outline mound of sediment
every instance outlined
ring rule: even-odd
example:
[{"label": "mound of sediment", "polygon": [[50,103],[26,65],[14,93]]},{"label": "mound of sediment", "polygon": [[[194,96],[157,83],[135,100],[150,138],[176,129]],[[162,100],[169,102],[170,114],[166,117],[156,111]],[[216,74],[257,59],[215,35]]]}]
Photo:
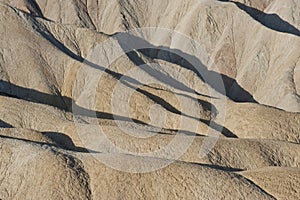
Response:
[{"label": "mound of sediment", "polygon": [[290,0],[203,1],[199,0],[185,1],[98,0],[94,1],[66,0],[45,1],[37,0],[0,1],[0,147],[1,151],[0,178],[0,199],[151,199],[299,199],[300,127],[299,69],[300,63],[300,28],[299,2]]}]

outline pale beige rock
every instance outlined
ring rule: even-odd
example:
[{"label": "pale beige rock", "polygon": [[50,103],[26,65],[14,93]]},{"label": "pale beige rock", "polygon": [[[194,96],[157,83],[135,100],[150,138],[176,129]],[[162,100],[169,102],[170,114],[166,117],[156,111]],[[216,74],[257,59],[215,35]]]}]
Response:
[{"label": "pale beige rock", "polygon": [[[87,170],[91,176],[91,188],[95,199],[101,198],[108,199],[112,198],[114,199],[119,198],[130,199],[135,198],[152,199],[158,197],[164,199],[192,199],[196,197],[200,199],[240,199],[238,198],[247,199],[274,199],[272,196],[266,193],[243,177],[233,173],[224,172],[199,165],[176,162],[163,169],[154,172],[141,174],[127,173],[117,171],[98,164],[100,163],[88,157],[86,158],[81,158],[85,161]],[[146,165],[151,165],[164,161],[148,158],[142,158],[125,155],[112,155],[119,159],[124,159],[129,163],[143,163]],[[101,156],[105,159],[110,159],[111,155],[105,155]]]},{"label": "pale beige rock", "polygon": [[299,168],[284,168],[268,167],[270,168],[265,168],[254,170],[242,172],[241,174],[251,180],[256,184],[273,196],[277,199],[299,199],[300,197],[299,189],[300,185]]},{"label": "pale beige rock", "polygon": [[42,146],[31,143],[20,141],[13,139],[5,139],[1,138],[0,146],[1,152],[1,162],[0,167],[1,175],[0,194],[3,199],[54,199],[91,199],[91,193],[89,187],[89,177],[83,169],[80,161],[69,155],[65,155],[52,150],[46,146]]},{"label": "pale beige rock", "polygon": [[[57,0],[53,1],[31,0],[0,1],[0,121],[0,140],[1,157],[0,168],[0,199],[31,199],[34,193],[36,199],[196,199],[299,199],[300,106],[299,93],[300,39],[300,27],[299,2],[291,0],[241,0],[234,2],[219,1],[143,0]],[[154,48],[162,42],[168,48],[179,51],[186,56],[198,56],[209,78],[215,78],[220,73],[227,91],[226,95],[217,89],[213,79],[205,83],[194,70],[186,68],[186,62],[173,55],[167,55],[167,61],[158,58],[161,52],[144,53],[136,49],[131,56],[124,53],[124,45],[118,41],[117,33],[145,27],[157,27],[166,28],[188,36],[201,45],[208,55],[199,53],[196,48],[186,49],[185,41],[178,41],[174,35],[149,37],[149,45]],[[100,80],[95,86],[95,106],[90,106],[91,90],[83,97],[80,92],[94,80],[95,74]],[[147,173],[126,173],[138,170],[136,166],[142,166],[140,170],[171,162],[170,166]],[[182,136],[177,145],[172,146],[170,154],[150,154],[165,148],[177,136]],[[121,149],[115,149],[92,134],[100,127],[109,141]],[[172,76],[175,81],[185,85],[185,89],[173,86],[173,91],[166,86],[165,76]],[[171,153],[179,151],[183,143],[190,140],[186,150],[176,157]],[[103,44],[109,40],[110,44],[95,54],[91,54],[99,44]],[[201,148],[208,148],[211,141],[213,148],[201,158]],[[104,164],[115,162],[123,172]],[[121,112],[126,103],[129,107],[128,113]],[[144,68],[137,63],[153,63]],[[77,109],[82,115],[73,117]],[[132,94],[129,100],[125,100],[126,94]],[[123,55],[115,59],[111,58],[120,53]],[[160,78],[154,76],[153,72],[160,74]]]}]

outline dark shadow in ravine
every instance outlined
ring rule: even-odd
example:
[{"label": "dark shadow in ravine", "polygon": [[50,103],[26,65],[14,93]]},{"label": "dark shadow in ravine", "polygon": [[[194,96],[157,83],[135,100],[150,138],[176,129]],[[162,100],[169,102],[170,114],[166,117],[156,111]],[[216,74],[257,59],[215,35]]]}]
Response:
[{"label": "dark shadow in ravine", "polygon": [[100,119],[114,120],[116,118],[121,121],[129,122],[133,121],[138,124],[147,125],[143,122],[135,119],[130,119],[126,117],[114,115],[109,113],[96,111],[83,108],[79,106],[74,102],[73,102],[71,98],[54,95],[48,94],[31,89],[18,86],[8,82],[0,80],[0,93],[2,96],[6,96],[24,100],[31,102],[43,104],[55,107],[68,112],[72,112],[72,106],[76,111],[75,115],[79,115],[93,118],[96,117]]},{"label": "dark shadow in ravine", "polygon": [[87,149],[82,147],[79,147],[75,145],[70,137],[62,133],[54,132],[43,132],[42,134],[46,135],[49,138],[55,142],[58,146],[58,147],[63,148],[63,149],[77,152],[90,153],[101,153],[96,151]]},{"label": "dark shadow in ravine", "polygon": [[[101,153],[96,151],[95,151],[80,147],[75,146],[72,141],[68,143],[68,146],[62,143],[62,141],[58,144],[46,143],[48,142],[42,142],[34,141],[22,138],[12,137],[10,136],[0,135],[0,138],[14,140],[16,140],[31,143],[41,145],[41,146],[46,145],[52,147],[60,148],[66,150],[75,152],[86,153]],[[63,139],[67,138],[67,136],[62,136],[65,138]],[[57,133],[55,134],[59,134],[61,133]],[[65,134],[60,134],[63,135],[64,135]],[[70,137],[69,140],[71,140]]]},{"label": "dark shadow in ravine", "polygon": [[51,43],[63,53],[75,60],[95,69],[99,70],[108,74],[114,78],[121,81],[127,81],[131,83],[136,84],[142,85],[142,83],[137,80],[130,77],[111,70],[90,61],[78,55],[73,52],[51,34],[43,24],[41,24],[35,20],[34,21],[33,20],[34,24],[33,24],[35,29],[40,35]]},{"label": "dark shadow in ravine", "polygon": [[[118,80],[125,85],[129,87],[134,88],[131,84],[135,84],[143,87],[143,84],[135,79],[125,75],[118,73],[89,61],[74,53],[52,35],[43,24],[41,24],[35,20],[33,25],[36,31],[55,46],[62,52],[72,58],[91,67],[99,70],[110,75],[114,78]],[[60,94],[54,95],[45,94],[31,89],[23,88],[19,86],[13,85],[9,86],[11,92],[6,92],[6,94],[11,95],[16,98],[20,98],[31,101],[44,104],[51,105],[64,110],[70,111],[72,106],[72,99],[66,97],[62,97]],[[149,73],[156,78],[165,78],[168,84],[188,92],[194,93],[195,91],[174,79],[170,79],[170,76],[167,76],[155,70],[154,73]],[[146,125],[145,123],[138,120],[126,118],[127,117],[112,115],[114,114],[100,112],[96,112],[96,118],[115,120],[116,119],[129,122],[132,121],[139,124]],[[145,95],[172,112],[179,114],[179,112],[173,109],[173,107],[165,103],[167,101],[161,101],[161,98],[157,98],[155,95],[144,92],[140,89],[138,90],[141,94]],[[95,117],[95,111],[86,109],[78,106],[79,105],[74,105],[77,112],[84,116]],[[139,57],[135,57],[138,61],[137,65],[145,63],[138,62],[141,60]],[[219,130],[220,124],[212,127]],[[4,85],[10,84],[2,81],[1,84]],[[206,105],[210,105],[213,107],[210,103],[205,101]],[[139,43],[142,39],[135,38]],[[18,95],[18,93],[25,93],[25,95]],[[228,134],[235,138],[234,134]],[[225,132],[229,133],[229,130],[225,130]],[[216,77],[219,77],[219,74],[216,74]],[[134,57],[132,61],[136,61]],[[202,63],[198,61],[201,65],[202,67]],[[203,94],[196,93],[196,94],[201,95]],[[208,123],[205,121],[206,125]],[[123,43],[127,41],[123,41]]]},{"label": "dark shadow in ravine", "polygon": [[[133,51],[128,52],[128,47],[131,51],[131,46],[128,46],[126,38],[128,38],[131,43],[142,44],[139,46],[148,46],[148,49],[137,50],[152,59],[162,59],[172,63],[178,64],[185,68],[193,71],[203,80],[217,91],[227,96],[233,100],[240,102],[256,102],[251,94],[243,89],[235,80],[225,75],[207,69],[199,59],[194,56],[185,53],[179,50],[166,47],[156,47],[150,44],[146,41],[142,39],[127,33],[119,33],[114,35],[114,38],[123,40],[118,40],[120,45],[127,54],[128,57],[138,66],[147,64]],[[104,72],[110,75],[122,83],[127,82],[139,85],[143,85],[141,82],[133,78],[98,65],[74,53],[58,40],[48,31],[46,26],[40,23],[33,18],[33,26],[37,32],[56,47],[63,53],[76,60],[86,65]],[[187,92],[208,97],[205,95],[201,94],[182,83],[156,70],[149,67],[141,67],[149,74],[163,82],[165,82],[175,88]],[[221,75],[224,85],[217,81]],[[225,85],[225,92],[223,91]],[[192,63],[186,61],[192,61]]]},{"label": "dark shadow in ravine", "polygon": [[36,1],[37,0],[27,0],[27,3],[26,1],[24,2],[29,4],[30,5],[26,5],[30,12],[29,15],[33,17],[40,17],[45,19],[40,7]]},{"label": "dark shadow in ravine", "polygon": [[4,122],[4,121],[0,119],[0,128],[14,128],[14,127],[6,122]]},{"label": "dark shadow in ravine", "polygon": [[28,0],[31,5],[32,5],[34,10],[36,11],[38,16],[44,18],[45,18],[42,12],[40,7],[36,1],[37,0]]},{"label": "dark shadow in ravine", "polygon": [[[141,89],[137,89],[137,91],[138,91],[146,96],[152,100],[157,103],[170,112],[196,120],[200,121],[215,130],[223,134],[224,136],[232,138],[236,138],[238,137],[234,134],[228,129],[212,121],[207,120],[191,116],[187,114],[180,111],[176,108],[160,97],[148,92]],[[212,112],[216,112],[216,108],[211,104],[207,102],[206,103],[210,104],[206,106],[208,106],[211,108]],[[216,115],[216,113],[212,113],[212,115]]]},{"label": "dark shadow in ravine", "polygon": [[236,168],[232,168],[224,166],[210,164],[194,163],[192,164],[194,164],[202,166],[207,167],[214,169],[225,171],[230,172],[240,172],[244,170],[242,169]]},{"label": "dark shadow in ravine", "polygon": [[[74,53],[63,44],[54,37],[51,33],[46,31],[46,27],[44,27],[41,31],[40,26],[36,25],[36,29],[41,35],[55,46],[63,53],[76,60],[84,64],[108,74],[119,81],[124,85],[131,88],[136,88],[130,84],[132,84],[136,85],[143,86],[143,83],[133,78],[119,73],[98,65],[85,59],[78,55]],[[191,92],[204,97],[213,98],[214,100],[214,97],[198,93],[183,84],[179,82],[174,79],[174,80],[167,84],[171,84],[171,86],[181,90]],[[152,74],[154,73],[150,74],[155,77],[155,78],[164,76],[162,77],[166,80],[170,80],[170,76],[165,76],[161,73]],[[203,100],[199,100],[200,103],[204,103],[203,105],[204,107],[215,108],[212,104],[208,102]],[[156,89],[156,88],[146,85],[146,87]],[[193,98],[190,96],[186,95],[184,95],[190,98]],[[142,90],[137,91],[141,92]],[[141,93],[143,94],[145,95],[145,93]]]},{"label": "dark shadow in ravine", "polygon": [[[223,134],[224,136],[233,138],[237,138],[237,136],[228,129],[212,121],[207,120],[195,117],[182,112],[166,101],[162,98],[140,88],[135,88],[128,83],[124,83],[125,85],[134,89],[138,92],[144,95],[156,103],[160,105],[168,111],[178,115],[184,116],[201,122],[206,124],[206,125],[211,127],[213,129]],[[216,116],[218,111],[217,110],[214,105],[206,101],[197,99],[198,102],[202,105],[204,109],[210,109],[212,117]],[[119,117],[115,117],[116,120]]]},{"label": "dark shadow in ravine", "polygon": [[[77,115],[95,118],[111,120],[115,120],[127,122],[132,122],[142,125],[147,125],[147,124],[139,120],[121,116],[116,115],[109,113],[101,112],[87,109],[79,106],[74,102],[70,98],[43,93],[35,90],[22,87],[0,80],[0,93],[3,95],[32,102],[53,106],[65,111],[71,112],[72,108],[75,109],[74,114]],[[220,132],[226,136],[236,138],[236,136],[226,128],[222,126],[211,121],[197,118],[186,114],[181,112],[166,101],[160,97],[159,97],[139,88],[138,91],[154,101],[155,102],[163,107],[170,112],[197,120],[202,122],[214,129]]]},{"label": "dark shadow in ravine", "polygon": [[[143,70],[147,73],[156,78],[160,81],[172,86],[174,88],[193,93],[196,92],[185,85],[173,78],[158,71],[151,67],[139,56],[137,52],[141,53],[143,55],[152,60],[157,59],[163,60],[180,66],[184,68],[192,71],[203,81],[213,88],[213,89],[235,101],[240,102],[256,102],[252,95],[238,84],[236,80],[221,73],[210,70],[196,57],[192,55],[185,53],[178,49],[172,49],[168,47],[162,46],[155,46],[151,44],[147,41],[139,37],[132,35],[128,33],[117,33],[114,37],[118,40],[119,44],[127,54],[128,58]],[[137,48],[142,47],[142,50]]]},{"label": "dark shadow in ravine", "polygon": [[[76,60],[86,65],[95,69],[97,69],[107,74],[116,79],[122,83],[130,83],[138,85],[144,85],[141,82],[133,78],[126,75],[122,74],[119,73],[104,67],[90,61],[76,54],[69,49],[62,43],[55,38],[47,29],[44,25],[39,23],[35,20],[34,21],[34,26],[36,31],[47,40],[55,46],[63,53]],[[172,86],[178,89],[202,96],[212,98],[214,98],[197,92],[177,81],[178,82],[174,81],[169,83],[169,84],[173,84]],[[159,73],[155,74],[151,74],[155,77],[156,76],[160,76],[158,77],[164,76],[163,74]],[[154,87],[148,86],[146,86],[152,88]]]},{"label": "dark shadow in ravine", "polygon": [[217,1],[226,2],[230,2],[235,4],[239,8],[244,11],[255,20],[266,27],[275,31],[291,34],[299,37],[300,35],[300,30],[288,22],[283,19],[278,15],[274,13],[272,14],[268,14],[262,11],[239,2],[227,0],[219,0]]}]

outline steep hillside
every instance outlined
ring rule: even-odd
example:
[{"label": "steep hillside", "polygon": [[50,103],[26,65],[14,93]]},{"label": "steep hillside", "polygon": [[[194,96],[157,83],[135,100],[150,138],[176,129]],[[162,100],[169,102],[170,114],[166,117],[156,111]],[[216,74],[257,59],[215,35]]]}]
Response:
[{"label": "steep hillside", "polygon": [[0,0],[0,147],[1,151],[0,176],[0,199],[189,199],[300,199],[299,169],[300,163],[300,49],[300,2],[292,0],[176,0],[170,1],[146,0]]}]

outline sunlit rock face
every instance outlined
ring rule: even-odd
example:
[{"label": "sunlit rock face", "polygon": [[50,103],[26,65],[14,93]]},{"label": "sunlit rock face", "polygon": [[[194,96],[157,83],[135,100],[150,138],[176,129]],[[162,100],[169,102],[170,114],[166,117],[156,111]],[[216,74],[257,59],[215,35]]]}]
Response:
[{"label": "sunlit rock face", "polygon": [[299,180],[300,104],[299,94],[300,88],[300,2],[291,0],[240,0],[236,1],[216,0],[167,0],[163,1],[153,0],[50,0],[0,0],[0,142],[1,156],[0,169],[0,199],[213,199],[300,199],[300,184]]}]

